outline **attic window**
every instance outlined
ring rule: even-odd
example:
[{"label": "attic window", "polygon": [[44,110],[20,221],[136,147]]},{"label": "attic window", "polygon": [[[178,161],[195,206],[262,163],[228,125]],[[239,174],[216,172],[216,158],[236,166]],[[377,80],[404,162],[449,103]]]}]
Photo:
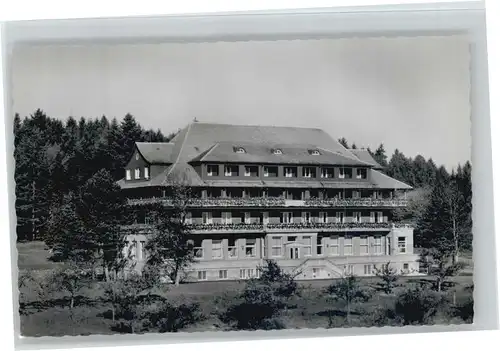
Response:
[{"label": "attic window", "polygon": [[136,153],[135,158],[137,160],[139,160],[139,155],[140,154]]},{"label": "attic window", "polygon": [[282,154],[282,150],[280,149],[274,149],[273,152],[275,155],[281,155]]},{"label": "attic window", "polygon": [[235,150],[236,153],[244,153],[246,152],[244,148],[240,147],[236,147]]},{"label": "attic window", "polygon": [[309,153],[312,155],[316,156],[320,155],[320,154],[319,150],[309,150]]}]

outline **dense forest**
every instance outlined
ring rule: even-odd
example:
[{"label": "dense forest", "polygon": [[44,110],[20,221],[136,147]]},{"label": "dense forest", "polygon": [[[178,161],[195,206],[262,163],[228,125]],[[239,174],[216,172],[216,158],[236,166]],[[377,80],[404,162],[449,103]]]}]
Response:
[{"label": "dense forest", "polygon": [[[23,119],[17,114],[14,121],[15,151],[16,210],[18,220],[17,237],[19,241],[47,239],[47,231],[58,210],[69,206],[68,196],[82,198],[82,190],[98,186],[96,176],[103,186],[108,186],[123,176],[123,168],[126,164],[136,141],[165,142],[171,139],[175,134],[164,135],[160,130],[146,130],[128,113],[120,122],[115,118],[109,119],[105,116],[95,119],[70,117],[65,121],[47,116],[42,110],[37,110],[30,116]],[[434,247],[441,237],[452,238],[461,249],[470,250],[472,243],[472,210],[471,167],[469,162],[458,166],[449,173],[444,166],[439,166],[431,159],[426,159],[422,156],[408,157],[397,149],[389,158],[382,143],[374,150],[366,147],[387,174],[416,188],[408,195],[409,207],[396,212],[396,220],[411,222],[415,227],[415,246],[420,247]],[[348,148],[359,148],[355,143],[349,144],[344,137],[338,141]]]},{"label": "dense forest", "polygon": [[43,240],[46,234],[51,214],[62,206],[66,195],[76,193],[100,170],[108,171],[113,182],[123,177],[123,169],[128,161],[136,141],[165,142],[171,139],[174,134],[164,136],[161,131],[145,130],[129,113],[120,121],[103,117],[94,119],[84,118],[77,119],[70,117],[65,121],[49,117],[42,110],[37,110],[31,116],[21,119],[17,113],[14,120],[15,166],[17,230],[17,240]]}]

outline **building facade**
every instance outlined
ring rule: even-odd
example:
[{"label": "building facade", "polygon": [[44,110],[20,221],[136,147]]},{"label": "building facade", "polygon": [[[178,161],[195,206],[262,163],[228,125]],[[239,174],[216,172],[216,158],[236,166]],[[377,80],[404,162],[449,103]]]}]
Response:
[{"label": "building facade", "polygon": [[138,270],[142,267],[147,256],[144,249],[153,223],[148,213],[148,204],[160,202],[166,206],[170,204],[169,187],[180,180],[194,191],[186,216],[196,260],[187,273],[187,279],[195,281],[245,279],[258,276],[258,267],[267,259],[276,260],[280,266],[300,279],[332,279],[351,273],[360,276],[370,276],[376,274],[373,268],[389,262],[400,273],[413,274],[418,272],[418,257],[413,251],[413,227],[393,221],[393,210],[406,205],[406,193],[411,187],[386,175],[367,150],[347,149],[322,130],[309,128],[225,125],[195,122],[182,129],[170,143],[138,143],[125,170],[125,178],[118,182],[137,214],[123,230],[130,230],[127,240]]}]

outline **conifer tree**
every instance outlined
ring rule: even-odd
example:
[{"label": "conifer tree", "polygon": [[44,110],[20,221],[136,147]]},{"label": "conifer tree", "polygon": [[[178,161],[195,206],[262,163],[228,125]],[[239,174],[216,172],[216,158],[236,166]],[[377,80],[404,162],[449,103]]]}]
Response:
[{"label": "conifer tree", "polygon": [[346,148],[349,148],[348,142],[347,142],[346,138],[342,137],[343,138],[338,139],[338,142],[343,146]]},{"label": "conifer tree", "polygon": [[387,162],[387,157],[385,149],[383,144],[380,144],[373,154],[374,160],[383,167],[387,167],[388,163]]}]

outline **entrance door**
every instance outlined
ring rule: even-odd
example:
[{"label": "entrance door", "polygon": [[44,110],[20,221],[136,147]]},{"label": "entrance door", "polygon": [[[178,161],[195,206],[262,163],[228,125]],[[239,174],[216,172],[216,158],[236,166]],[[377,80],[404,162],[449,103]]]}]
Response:
[{"label": "entrance door", "polygon": [[293,259],[299,259],[299,248],[297,247],[291,247],[290,249],[289,247],[290,253],[290,258]]}]

